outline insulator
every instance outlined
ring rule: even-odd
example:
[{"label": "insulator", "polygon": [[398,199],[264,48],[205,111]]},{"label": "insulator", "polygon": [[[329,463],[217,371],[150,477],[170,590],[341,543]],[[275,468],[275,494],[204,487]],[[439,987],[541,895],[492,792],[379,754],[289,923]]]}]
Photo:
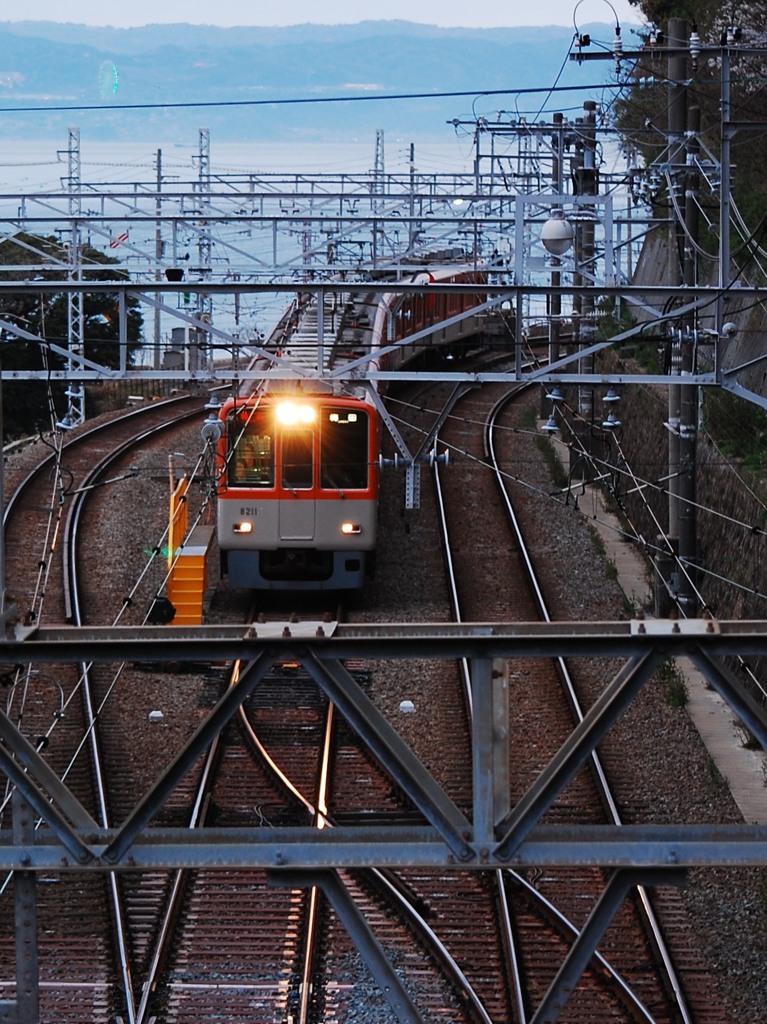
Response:
[{"label": "insulator", "polygon": [[432,449],[426,458],[430,466],[433,467],[438,463],[442,464],[446,466],[449,464],[449,450],[446,450],[440,454],[437,454],[436,449]]},{"label": "insulator", "polygon": [[216,443],[223,436],[224,430],[224,424],[212,411],[204,422],[201,431],[202,436],[205,441],[212,443]]},{"label": "insulator", "polygon": [[590,36],[587,34],[583,34],[579,33],[576,38],[575,43],[576,54],[575,55],[575,59],[580,63],[583,59],[581,51],[586,47],[590,46],[591,42]]},{"label": "insulator", "polygon": [[619,25],[617,25],[613,44],[613,55],[616,61],[616,69],[619,70],[623,54],[623,42],[621,36],[621,30]]},{"label": "insulator", "polygon": [[553,414],[549,416],[549,417],[546,423],[540,428],[545,432],[550,434],[559,433],[559,428],[556,422]]},{"label": "insulator", "polygon": [[690,35],[689,42],[689,49],[691,58],[694,63],[696,63],[701,51],[701,42],[697,30],[693,30]]}]

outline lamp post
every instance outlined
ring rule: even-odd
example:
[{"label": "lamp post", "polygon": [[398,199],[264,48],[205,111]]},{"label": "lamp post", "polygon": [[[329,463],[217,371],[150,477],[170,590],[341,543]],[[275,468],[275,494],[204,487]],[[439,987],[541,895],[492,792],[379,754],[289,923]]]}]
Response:
[{"label": "lamp post", "polygon": [[[541,233],[541,241],[551,257],[551,266],[550,281],[553,289],[561,285],[560,258],[571,248],[574,238],[574,229],[561,208],[556,207],[551,210],[549,218],[543,226]],[[559,358],[561,295],[552,291],[549,301],[549,365],[556,363]]]},{"label": "lamp post", "polygon": [[[550,277],[552,288],[557,288],[561,285],[560,259],[572,246],[574,238],[574,227],[567,219],[563,210],[559,207],[553,207],[541,231],[541,242],[551,257],[551,270]],[[561,295],[552,291],[549,301],[549,365],[556,363],[559,358]],[[547,423],[543,429],[551,434],[557,430],[553,407]],[[547,394],[546,398],[553,399],[556,405],[563,397],[556,386],[551,394]],[[560,187],[557,179],[554,186]],[[560,173],[557,169],[556,175],[558,179]]]},{"label": "lamp post", "polygon": [[574,227],[567,219],[563,210],[556,206],[551,212],[541,231],[541,241],[548,252],[556,259],[565,254],[572,245],[574,238]]}]

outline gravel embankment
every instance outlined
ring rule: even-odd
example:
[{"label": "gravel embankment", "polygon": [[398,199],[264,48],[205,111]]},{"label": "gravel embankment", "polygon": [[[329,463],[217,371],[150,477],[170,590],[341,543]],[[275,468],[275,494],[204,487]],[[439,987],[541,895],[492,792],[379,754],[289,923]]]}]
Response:
[{"label": "gravel embankment", "polygon": [[[651,683],[607,739],[601,752],[607,762],[621,758],[634,782],[633,792],[622,794],[629,807],[629,820],[726,823],[743,819],[683,709],[669,707],[662,679]],[[608,577],[605,562],[591,536],[587,516],[547,496],[553,489],[546,463],[528,434],[511,434],[509,441],[528,487],[519,489],[519,507],[533,554],[545,564],[544,583],[552,615],[556,620],[613,620],[624,615],[625,602],[617,583]],[[693,871],[683,895],[732,1016],[740,1024],[763,1024],[767,993],[764,952],[767,947],[767,877],[762,870],[705,869]],[[429,497],[425,492],[422,512],[404,512],[401,474],[384,475],[380,555],[376,580],[357,603],[357,614],[374,621],[438,621],[448,615],[443,588],[423,573],[436,545],[427,520]],[[167,498],[167,464],[158,457],[147,463],[145,474],[119,486],[131,500],[114,502],[104,543],[113,555],[97,582],[112,595],[107,603],[118,609],[127,585],[145,566],[147,548],[157,542],[164,525],[164,502]],[[5,490],[7,496],[26,471],[46,450],[40,442],[5,457]],[[398,660],[384,667],[393,695],[411,695],[428,681],[414,678],[412,666]],[[605,658],[578,675],[585,691],[595,696],[615,672],[615,664]],[[216,618],[239,601],[222,583],[214,598],[213,613]],[[194,458],[200,449],[199,432],[191,427],[184,446]],[[148,595],[158,583],[159,568],[149,576]],[[135,607],[146,610],[144,597]],[[424,493],[430,486],[425,472]]]}]

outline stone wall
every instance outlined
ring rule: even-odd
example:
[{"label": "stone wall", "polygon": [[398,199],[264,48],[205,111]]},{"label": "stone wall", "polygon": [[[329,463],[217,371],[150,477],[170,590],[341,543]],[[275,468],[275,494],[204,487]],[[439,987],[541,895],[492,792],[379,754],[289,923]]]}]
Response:
[{"label": "stone wall", "polygon": [[[697,581],[706,606],[720,619],[767,619],[767,479],[744,478],[737,460],[725,458],[705,435],[698,435],[696,489],[699,508],[697,516],[699,563],[702,568]],[[667,389],[659,386],[626,388],[618,414],[622,422],[618,448],[638,479],[636,483],[622,474],[617,499],[631,530],[636,532],[646,546],[655,547],[660,532],[668,527],[668,501],[666,477],[668,472]],[[726,366],[754,363],[739,379],[750,389],[767,395],[767,364],[763,360],[767,313],[753,297],[728,299],[726,317],[738,325],[738,333],[727,344],[722,357]],[[663,285],[668,279],[667,232],[659,230],[649,238],[637,267],[636,283]],[[624,349],[607,355],[603,369],[615,372],[641,372]],[[767,665],[753,660],[751,667],[767,687]],[[640,481],[650,481],[653,486],[637,489]]]}]

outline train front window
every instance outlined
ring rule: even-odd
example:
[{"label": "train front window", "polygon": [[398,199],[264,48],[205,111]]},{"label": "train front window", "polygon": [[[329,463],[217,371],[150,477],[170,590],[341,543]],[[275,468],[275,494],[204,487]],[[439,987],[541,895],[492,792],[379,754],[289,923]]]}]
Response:
[{"label": "train front window", "polygon": [[322,489],[367,489],[369,476],[368,457],[368,440],[369,418],[367,413],[359,409],[324,407],[321,416],[320,484]]},{"label": "train front window", "polygon": [[310,489],[313,485],[313,432],[309,430],[291,428],[282,432],[282,486],[289,489]]},{"label": "train front window", "polygon": [[272,433],[263,414],[258,413],[248,422],[243,423],[237,419],[233,420],[229,426],[232,455],[229,462],[229,484],[235,486],[260,487],[266,488],[274,486],[275,471],[274,444]]}]

